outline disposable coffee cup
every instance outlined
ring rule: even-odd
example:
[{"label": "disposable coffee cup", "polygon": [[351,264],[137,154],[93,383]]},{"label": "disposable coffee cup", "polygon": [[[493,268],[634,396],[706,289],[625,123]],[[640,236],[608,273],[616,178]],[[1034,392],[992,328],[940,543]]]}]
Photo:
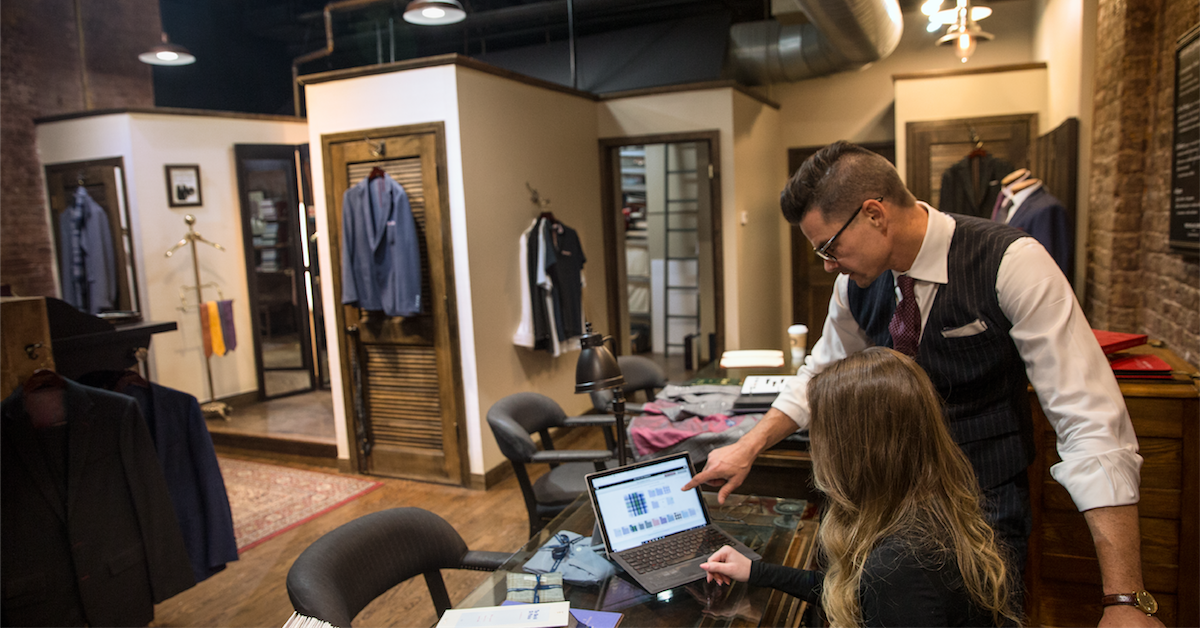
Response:
[{"label": "disposable coffee cup", "polygon": [[790,345],[793,363],[797,363],[803,360],[806,354],[807,344],[807,335],[808,329],[806,325],[801,324],[797,324],[788,327],[788,332],[790,340]]}]

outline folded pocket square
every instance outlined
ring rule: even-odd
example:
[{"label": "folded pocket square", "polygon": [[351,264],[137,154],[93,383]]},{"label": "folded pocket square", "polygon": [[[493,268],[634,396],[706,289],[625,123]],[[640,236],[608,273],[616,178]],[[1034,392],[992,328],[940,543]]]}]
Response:
[{"label": "folded pocket square", "polygon": [[986,323],[979,319],[978,319],[966,325],[957,328],[945,329],[941,332],[944,338],[962,338],[977,335],[989,329]]}]

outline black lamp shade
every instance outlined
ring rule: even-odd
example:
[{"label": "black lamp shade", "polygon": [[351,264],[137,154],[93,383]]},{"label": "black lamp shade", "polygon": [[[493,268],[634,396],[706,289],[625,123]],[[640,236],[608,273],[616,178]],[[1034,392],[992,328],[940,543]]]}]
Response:
[{"label": "black lamp shade", "polygon": [[582,350],[577,363],[576,374],[576,393],[580,394],[619,387],[624,385],[624,379],[616,359],[608,348],[604,345],[606,338],[599,334],[591,333],[591,327],[588,323],[587,332],[582,336],[581,341]]}]

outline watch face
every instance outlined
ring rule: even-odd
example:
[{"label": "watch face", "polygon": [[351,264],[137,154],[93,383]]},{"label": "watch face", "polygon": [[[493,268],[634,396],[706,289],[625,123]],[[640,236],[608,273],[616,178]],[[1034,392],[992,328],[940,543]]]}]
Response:
[{"label": "watch face", "polygon": [[1146,590],[1142,590],[1135,593],[1136,605],[1139,609],[1148,614],[1153,614],[1157,612],[1158,608],[1157,600]]}]

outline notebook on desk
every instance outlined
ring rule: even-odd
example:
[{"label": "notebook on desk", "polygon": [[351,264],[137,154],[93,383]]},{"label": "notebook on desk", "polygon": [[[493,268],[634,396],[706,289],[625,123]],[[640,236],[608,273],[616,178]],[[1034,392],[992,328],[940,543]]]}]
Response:
[{"label": "notebook on desk", "polygon": [[695,474],[686,452],[671,456],[587,475],[588,491],[609,558],[619,565],[641,586],[652,594],[704,578],[706,572],[698,566],[723,545],[729,545],[754,561],[762,557],[713,524],[698,487],[688,491],[680,490]]}]

